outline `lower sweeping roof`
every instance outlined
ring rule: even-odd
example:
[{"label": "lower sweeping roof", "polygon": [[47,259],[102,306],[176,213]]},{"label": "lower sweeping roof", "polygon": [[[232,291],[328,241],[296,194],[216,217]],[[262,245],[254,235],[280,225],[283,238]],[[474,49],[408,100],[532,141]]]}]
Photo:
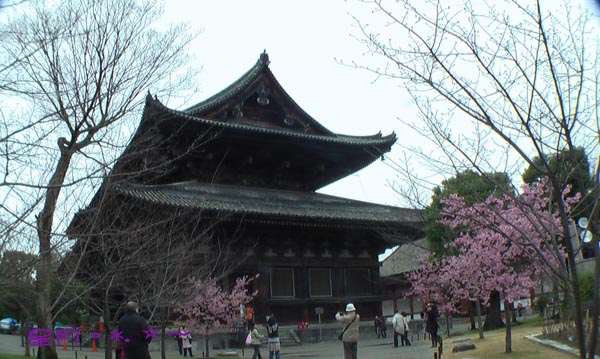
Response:
[{"label": "lower sweeping roof", "polygon": [[[300,220],[320,220],[341,222],[357,224],[383,226],[388,225],[392,226],[405,225],[409,227],[421,222],[421,216],[420,211],[416,210],[376,204],[327,195],[313,192],[302,192],[252,187],[201,183],[197,181],[161,185],[142,185],[127,183],[120,183],[113,188],[118,192],[137,199],[157,204],[222,212],[223,213],[277,217],[296,218]],[[415,231],[420,232],[420,225],[416,225]]]}]

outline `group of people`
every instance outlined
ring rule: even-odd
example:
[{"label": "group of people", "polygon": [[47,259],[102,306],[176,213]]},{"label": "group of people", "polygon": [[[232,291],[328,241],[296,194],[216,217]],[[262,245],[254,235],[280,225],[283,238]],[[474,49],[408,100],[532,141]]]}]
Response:
[{"label": "group of people", "polygon": [[[126,312],[118,323],[118,329],[127,340],[119,340],[116,349],[117,359],[150,359],[148,347],[151,337],[144,334],[149,329],[147,321],[139,315],[139,309],[137,303],[128,301]],[[356,308],[352,303],[348,303],[343,311],[336,312],[335,319],[343,324],[343,329],[338,338],[343,342],[344,359],[357,359],[357,347],[360,322],[360,317],[356,312]],[[392,326],[394,330],[394,347],[398,347],[399,341],[401,346],[410,346],[409,333],[409,319],[405,312],[397,312],[392,319]],[[280,349],[279,326],[274,315],[269,315],[266,324],[269,359],[280,359]],[[423,314],[425,321],[425,331],[430,334],[433,348],[438,345],[438,323],[439,313],[435,305],[428,303]],[[177,337],[180,355],[187,356],[188,352],[192,358],[192,338],[185,326],[181,326]],[[260,351],[261,339],[265,338],[257,329],[254,322],[248,322],[249,334],[254,352],[252,359],[262,359]],[[378,338],[385,337],[386,327],[384,319],[375,316],[375,330]]]},{"label": "group of people", "polygon": [[[269,353],[269,359],[274,359],[272,358],[280,359],[280,339],[278,330],[279,326],[274,315],[267,316],[266,331],[267,329],[267,341]],[[265,337],[259,333],[254,322],[249,322],[248,324],[250,332],[251,341],[251,345],[254,351],[252,359],[262,359],[260,350],[261,340]]]},{"label": "group of people", "polygon": [[374,325],[375,333],[378,339],[383,339],[387,338],[387,327],[384,317],[383,319],[376,315],[374,321]]},{"label": "group of people", "polygon": [[[409,337],[409,327],[410,319],[406,312],[402,312],[396,311],[395,315],[392,318],[392,327],[394,331],[393,344],[394,347],[403,346],[410,346],[411,344]],[[438,326],[439,313],[436,306],[432,303],[428,303],[425,308],[425,312],[422,312],[421,316],[425,321],[425,332],[430,335],[433,347],[437,346],[438,342]],[[385,319],[375,315],[374,323],[375,331],[377,338],[386,338],[386,324]]]},{"label": "group of people", "polygon": [[[357,359],[357,348],[360,317],[356,312],[356,309],[351,302],[346,307],[345,311],[340,311],[334,317],[343,324],[344,328],[339,338],[343,342],[344,359]],[[397,311],[392,319],[392,327],[394,331],[394,347],[403,346],[410,346],[409,333],[409,327],[410,319],[406,313]],[[425,330],[431,337],[432,347],[437,347],[439,339],[437,332],[439,325],[438,326],[439,313],[436,306],[432,303],[428,303],[422,316],[425,321]],[[386,338],[386,326],[385,319],[376,316],[374,322],[375,332],[378,338]]]},{"label": "group of people", "polygon": [[191,332],[187,331],[185,326],[179,326],[179,332],[175,338],[177,341],[179,351],[180,355],[187,357],[187,354],[189,351],[190,357],[193,357],[192,350],[192,341]]}]

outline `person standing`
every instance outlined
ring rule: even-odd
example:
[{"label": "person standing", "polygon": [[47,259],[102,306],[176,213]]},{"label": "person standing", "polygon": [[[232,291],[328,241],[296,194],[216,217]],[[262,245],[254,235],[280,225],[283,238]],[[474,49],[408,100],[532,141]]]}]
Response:
[{"label": "person standing", "polygon": [[278,332],[278,324],[274,315],[272,313],[267,321],[267,330],[269,355],[269,359],[273,359],[274,353],[276,359],[280,359],[280,340]]},{"label": "person standing", "polygon": [[192,337],[190,332],[186,330],[186,326],[182,326],[180,330],[179,337],[180,338],[183,351],[183,356],[187,358],[187,354],[189,351],[190,357],[193,357],[192,350]]},{"label": "person standing", "polygon": [[246,321],[248,325],[248,330],[252,330],[250,328],[250,324],[253,323],[254,323],[254,311],[252,307],[250,306],[245,307]]},{"label": "person standing", "polygon": [[148,330],[148,324],[146,320],[139,315],[139,308],[137,302],[129,301],[126,306],[126,312],[118,323],[118,329],[122,334],[123,338],[128,339],[123,341],[123,347],[126,359],[150,359],[148,345],[152,337],[145,334]]},{"label": "person standing", "polygon": [[401,315],[403,316],[404,326],[404,333],[402,337],[401,338],[402,342],[402,346],[406,345],[407,346],[411,346],[411,343],[409,339],[409,325],[410,320],[407,314],[408,313],[402,312]]},{"label": "person standing", "polygon": [[438,342],[438,337],[437,333],[438,329],[438,321],[439,313],[436,306],[435,307],[432,303],[428,303],[426,307],[425,315],[426,321],[426,326],[425,330],[431,335],[432,347],[436,347]]},{"label": "person standing", "polygon": [[181,325],[178,329],[178,333],[175,339],[176,339],[180,356],[183,356],[183,341],[181,337],[183,335],[184,331],[184,327],[182,326]]},{"label": "person standing", "polygon": [[376,315],[374,321],[374,325],[375,333],[378,339],[382,337],[381,336],[382,322],[380,318]]},{"label": "person standing", "polygon": [[387,338],[387,319],[384,317],[381,318],[382,322],[381,333],[383,339]]},{"label": "person standing", "polygon": [[344,326],[342,337],[343,346],[345,359],[357,359],[357,347],[360,316],[356,313],[356,309],[352,303],[348,303],[344,312],[340,311],[335,316],[336,320],[341,322]]},{"label": "person standing", "polygon": [[255,327],[255,326],[254,322],[249,322],[249,328],[251,332],[252,344],[251,344],[254,350],[254,355],[253,353],[252,359],[262,359],[262,357],[260,351],[261,339],[264,338],[258,331]]},{"label": "person standing", "polygon": [[393,344],[394,342],[394,347],[398,347],[398,337],[400,337],[402,347],[404,344],[404,339],[403,341],[404,335],[404,317],[400,314],[401,313],[397,310],[392,320],[392,327],[394,331],[394,337]]}]

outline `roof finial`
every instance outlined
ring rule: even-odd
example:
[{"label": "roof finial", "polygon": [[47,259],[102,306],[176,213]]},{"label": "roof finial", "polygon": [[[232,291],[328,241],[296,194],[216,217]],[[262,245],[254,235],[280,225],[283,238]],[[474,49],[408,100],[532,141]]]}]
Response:
[{"label": "roof finial", "polygon": [[263,65],[268,66],[270,64],[269,57],[265,49],[261,55],[260,54],[259,63],[260,61]]}]

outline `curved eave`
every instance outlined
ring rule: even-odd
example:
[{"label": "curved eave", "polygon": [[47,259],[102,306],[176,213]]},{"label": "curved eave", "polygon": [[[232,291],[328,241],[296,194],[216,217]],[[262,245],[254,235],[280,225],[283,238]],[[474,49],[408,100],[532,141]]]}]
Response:
[{"label": "curved eave", "polygon": [[146,202],[174,207],[186,208],[262,218],[278,219],[286,219],[311,223],[317,221],[344,223],[376,228],[383,230],[397,228],[403,228],[407,230],[415,224],[421,222],[420,212],[416,210],[381,205],[311,192],[298,192],[238,186],[207,184],[192,181],[165,185],[141,185],[126,183],[117,184],[112,187],[120,194]]},{"label": "curved eave", "polygon": [[268,58],[265,60],[261,54],[261,56],[255,65],[237,80],[227,87],[218,93],[201,102],[181,111],[192,116],[198,116],[215,109],[241,92],[252,83],[259,78],[260,74],[266,69],[268,70]]},{"label": "curved eave", "polygon": [[283,101],[287,103],[296,112],[308,122],[312,128],[316,129],[324,135],[336,135],[327,129],[302,109],[283,88],[271,71],[268,66],[270,62],[267,53],[263,52],[256,64],[236,81],[220,92],[205,100],[183,111],[185,113],[192,116],[201,117],[206,117],[206,114],[217,109],[224,104],[247,90],[248,87],[253,85],[261,76],[265,76],[272,85]]},{"label": "curved eave", "polygon": [[148,98],[145,106],[151,106],[160,111],[165,115],[160,118],[171,120],[188,121],[214,128],[218,128],[238,130],[247,132],[267,134],[288,137],[297,138],[314,141],[363,146],[384,146],[388,147],[387,152],[391,146],[396,140],[396,136],[394,132],[383,137],[380,133],[374,135],[366,136],[349,136],[333,134],[331,135],[320,135],[289,131],[279,129],[254,126],[238,123],[224,122],[193,116],[186,112],[171,109],[162,104],[159,100]]}]

